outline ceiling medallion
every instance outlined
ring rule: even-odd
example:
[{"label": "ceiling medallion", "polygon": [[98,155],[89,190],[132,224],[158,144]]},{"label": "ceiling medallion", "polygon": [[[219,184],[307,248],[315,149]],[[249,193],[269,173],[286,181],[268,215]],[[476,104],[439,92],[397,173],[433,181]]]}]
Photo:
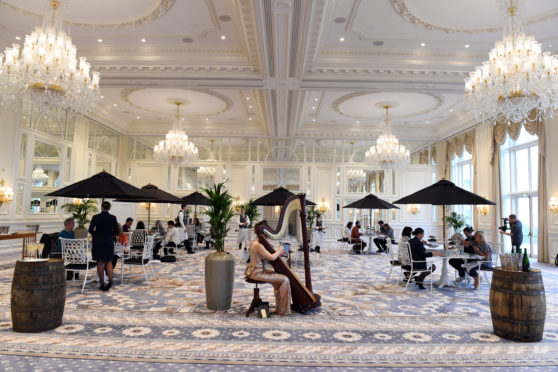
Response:
[{"label": "ceiling medallion", "polygon": [[173,127],[166,135],[165,140],[161,140],[154,148],[154,156],[155,160],[168,162],[174,165],[181,165],[187,161],[198,161],[198,150],[193,143],[188,140],[188,137],[184,131],[180,129],[179,119],[180,113],[179,109],[182,102],[175,102],[177,107],[175,121]]},{"label": "ceiling medallion", "polygon": [[466,102],[468,110],[480,121],[492,120],[502,115],[510,122],[523,122],[552,117],[554,110],[558,109],[558,58],[549,52],[541,53],[541,44],[537,42],[533,36],[526,36],[518,12],[517,0],[508,0],[507,5],[507,18],[504,25],[503,40],[496,42],[495,47],[489,52],[489,59],[475,69],[465,81]]},{"label": "ceiling medallion", "polygon": [[399,145],[398,139],[392,134],[389,124],[389,105],[385,105],[384,107],[386,111],[385,120],[385,133],[379,136],[375,146],[371,146],[370,149],[365,152],[365,162],[373,167],[390,168],[400,164],[406,164],[410,163],[410,152],[406,149],[404,145]]},{"label": "ceiling medallion", "polygon": [[15,44],[5,49],[5,60],[0,53],[0,102],[7,104],[17,104],[24,103],[26,107],[37,108],[42,112],[57,112],[64,110],[80,113],[84,113],[101,100],[99,88],[100,75],[97,71],[90,74],[90,66],[85,57],[76,58],[77,50],[70,36],[62,30],[62,21],[55,19],[56,11],[60,4],[57,0],[51,1],[52,11],[46,14],[42,26],[37,26],[31,35],[26,35],[24,45],[20,55],[20,45]]}]

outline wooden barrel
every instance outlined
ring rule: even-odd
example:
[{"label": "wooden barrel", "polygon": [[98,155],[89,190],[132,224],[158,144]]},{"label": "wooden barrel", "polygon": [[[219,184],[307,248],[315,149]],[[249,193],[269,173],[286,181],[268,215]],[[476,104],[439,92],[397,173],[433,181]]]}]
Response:
[{"label": "wooden barrel", "polygon": [[524,272],[508,271],[494,268],[489,298],[491,314],[494,332],[497,336],[511,340],[525,342],[537,342],[542,340],[546,313],[546,298],[541,271]]},{"label": "wooden barrel", "polygon": [[58,327],[62,322],[66,296],[66,285],[64,265],[61,260],[48,260],[50,261],[35,262],[17,261],[14,272],[11,293],[11,310],[13,330],[19,332],[40,332]]}]

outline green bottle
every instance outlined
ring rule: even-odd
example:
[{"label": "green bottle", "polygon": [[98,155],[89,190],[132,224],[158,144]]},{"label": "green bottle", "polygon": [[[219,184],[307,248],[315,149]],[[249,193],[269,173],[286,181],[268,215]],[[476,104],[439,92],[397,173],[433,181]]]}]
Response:
[{"label": "green bottle", "polygon": [[530,270],[530,262],[528,256],[527,250],[525,247],[524,251],[522,263],[522,271],[527,272],[531,271]]}]

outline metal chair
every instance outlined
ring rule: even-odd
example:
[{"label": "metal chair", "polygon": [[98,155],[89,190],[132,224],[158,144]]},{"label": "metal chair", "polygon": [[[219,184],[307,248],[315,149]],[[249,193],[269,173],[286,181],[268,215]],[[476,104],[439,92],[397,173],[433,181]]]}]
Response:
[{"label": "metal chair", "polygon": [[132,278],[132,265],[139,266],[141,265],[142,269],[143,269],[147,284],[149,283],[149,279],[147,275],[146,266],[149,266],[150,269],[154,278],[157,280],[157,278],[151,265],[151,261],[153,260],[153,246],[154,236],[147,236],[146,239],[141,257],[135,257],[129,258],[124,260],[124,265],[129,265],[130,275],[130,281]]},{"label": "metal chair", "polygon": [[145,244],[146,239],[147,235],[147,230],[145,229],[137,229],[132,232],[129,242],[130,240],[130,246],[133,247],[143,247]]},{"label": "metal chair", "polygon": [[[409,275],[406,282],[405,290],[407,289],[409,284],[411,280],[415,274],[419,274],[423,272],[432,272],[428,268],[427,261],[416,261],[412,259],[412,256],[410,244],[406,243],[405,247],[401,247],[397,248],[402,251],[399,252],[399,257],[401,261],[401,274],[406,271],[408,271]],[[426,265],[426,269],[417,269],[415,266],[416,263],[423,263]],[[431,275],[430,282],[430,290],[432,291],[433,280]],[[400,275],[396,284],[397,286],[402,275]]]},{"label": "metal chair", "polygon": [[[385,256],[389,257],[390,270],[389,271],[386,278],[386,282],[390,281],[389,280],[394,267],[402,266],[398,259],[398,251],[399,247],[397,245],[393,245],[391,249],[389,249],[389,254]],[[396,249],[393,248],[395,247]]]},{"label": "metal chair", "polygon": [[81,293],[83,293],[87,279],[89,270],[96,270],[97,262],[95,261],[89,260],[88,253],[88,242],[87,238],[79,239],[70,239],[60,238],[61,244],[62,256],[64,263],[65,271],[80,272],[85,272]]}]

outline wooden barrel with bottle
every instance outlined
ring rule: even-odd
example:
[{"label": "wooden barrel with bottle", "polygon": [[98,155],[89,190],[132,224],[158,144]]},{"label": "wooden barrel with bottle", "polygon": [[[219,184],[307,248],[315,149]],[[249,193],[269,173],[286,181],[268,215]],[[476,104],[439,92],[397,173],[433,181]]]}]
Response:
[{"label": "wooden barrel with bottle", "polygon": [[507,271],[499,269],[494,269],[491,285],[489,301],[494,332],[497,336],[511,340],[525,342],[537,342],[542,340],[546,313],[546,302],[545,291],[541,272],[537,270],[528,272],[518,271]]},{"label": "wooden barrel with bottle", "polygon": [[11,295],[11,310],[13,330],[19,332],[41,332],[61,326],[66,297],[66,281],[63,261],[59,260],[39,261],[20,261],[16,262],[12,284]]}]

